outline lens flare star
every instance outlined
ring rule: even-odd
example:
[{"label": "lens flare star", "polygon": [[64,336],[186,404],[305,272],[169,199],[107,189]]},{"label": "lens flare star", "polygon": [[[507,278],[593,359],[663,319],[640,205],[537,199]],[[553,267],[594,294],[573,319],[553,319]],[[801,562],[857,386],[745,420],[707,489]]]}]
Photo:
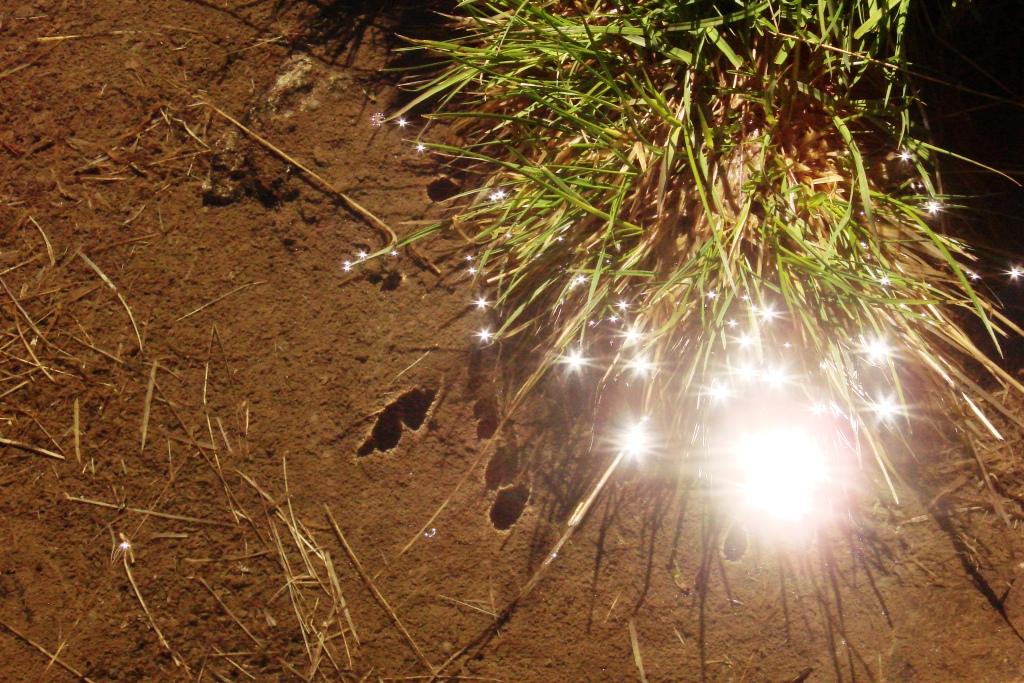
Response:
[{"label": "lens flare star", "polygon": [[744,333],[737,337],[736,341],[741,348],[748,348],[754,345],[756,341],[756,337],[748,333]]},{"label": "lens flare star", "polygon": [[888,361],[892,353],[892,349],[884,339],[880,338],[871,338],[873,339],[864,340],[862,344],[861,351],[872,365],[877,365]]},{"label": "lens flare star", "polygon": [[646,356],[641,355],[634,358],[628,363],[627,367],[632,371],[634,375],[643,376],[650,374],[654,367],[653,362],[652,364]]},{"label": "lens flare star", "polygon": [[572,350],[560,359],[560,362],[567,366],[570,371],[575,372],[579,372],[587,365],[587,360],[583,355],[581,350],[577,348]]},{"label": "lens flare star", "polygon": [[903,412],[901,406],[890,396],[884,396],[871,403],[869,407],[879,420],[886,422],[892,420]]},{"label": "lens flare star", "polygon": [[704,394],[713,404],[721,404],[725,402],[732,396],[732,392],[729,386],[721,382],[715,381],[705,389]]},{"label": "lens flare star", "polygon": [[619,447],[630,458],[637,459],[649,452],[652,444],[650,434],[644,421],[641,420],[624,431],[619,440]]},{"label": "lens flare star", "polygon": [[767,304],[755,310],[756,315],[764,322],[771,322],[778,318],[781,314],[770,305]]},{"label": "lens flare star", "polygon": [[631,327],[623,334],[626,345],[632,345],[637,343],[643,339],[643,335],[640,331],[635,328]]}]

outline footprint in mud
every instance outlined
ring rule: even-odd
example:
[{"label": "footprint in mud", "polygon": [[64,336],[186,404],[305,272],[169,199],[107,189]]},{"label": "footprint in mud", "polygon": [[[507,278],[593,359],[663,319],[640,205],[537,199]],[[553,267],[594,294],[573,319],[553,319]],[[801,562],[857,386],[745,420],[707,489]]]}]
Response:
[{"label": "footprint in mud", "polygon": [[474,416],[477,421],[477,435],[478,439],[483,440],[491,438],[497,430],[499,422],[499,415],[497,402],[494,398],[486,397],[478,400],[474,405]]},{"label": "footprint in mud", "polygon": [[502,488],[498,491],[490,511],[490,519],[496,530],[509,530],[521,517],[529,500],[531,491],[528,485],[521,483]]},{"label": "footprint in mud", "polygon": [[399,271],[393,270],[380,273],[367,273],[367,280],[373,284],[378,285],[382,291],[393,291],[399,287],[403,281],[403,276]]},{"label": "footprint in mud", "polygon": [[416,432],[422,427],[436,396],[436,390],[415,388],[404,393],[386,406],[379,414],[370,435],[357,452],[357,456],[366,456],[375,451],[389,451],[398,445],[404,427]]},{"label": "footprint in mud", "polygon": [[[510,529],[522,516],[531,495],[530,485],[519,481],[521,472],[520,447],[506,439],[493,450],[487,465],[484,476],[487,490],[496,492],[490,511],[490,519],[495,529],[502,531]],[[477,436],[479,440],[487,440],[495,436],[500,423],[500,414],[497,400],[493,397],[486,396],[476,401],[473,408],[474,416],[477,423]]]},{"label": "footprint in mud", "polygon": [[430,200],[436,202],[444,201],[456,195],[460,189],[457,183],[452,179],[446,176],[440,176],[429,183],[427,187],[427,194]]},{"label": "footprint in mud", "polygon": [[739,562],[746,553],[749,544],[747,532],[743,526],[739,524],[733,523],[726,533],[721,545],[721,553],[724,559],[733,562]]},{"label": "footprint in mud", "polygon": [[485,472],[485,482],[487,489],[492,491],[515,482],[520,468],[519,450],[510,444],[502,444],[496,448],[487,465]]}]

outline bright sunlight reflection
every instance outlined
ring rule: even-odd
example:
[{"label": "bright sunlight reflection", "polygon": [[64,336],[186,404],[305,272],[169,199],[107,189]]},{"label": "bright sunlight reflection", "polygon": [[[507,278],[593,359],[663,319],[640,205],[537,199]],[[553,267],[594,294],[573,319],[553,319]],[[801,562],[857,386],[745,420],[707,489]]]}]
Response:
[{"label": "bright sunlight reflection", "polygon": [[651,444],[649,433],[643,421],[639,421],[627,429],[621,434],[619,446],[628,456],[635,459],[641,457],[649,451]]},{"label": "bright sunlight reflection", "polygon": [[823,486],[829,480],[829,469],[824,448],[812,434],[798,427],[776,427],[744,434],[734,445],[733,452],[740,479],[740,493],[746,506],[756,513],[769,515],[779,521],[794,521],[804,518],[814,511],[816,502],[821,498]]}]

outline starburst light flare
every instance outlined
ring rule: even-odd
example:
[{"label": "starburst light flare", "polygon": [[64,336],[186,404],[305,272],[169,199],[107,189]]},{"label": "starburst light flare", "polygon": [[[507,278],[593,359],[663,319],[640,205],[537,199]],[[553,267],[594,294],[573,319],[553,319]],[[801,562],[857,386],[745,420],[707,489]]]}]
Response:
[{"label": "starburst light flare", "polygon": [[587,364],[587,360],[583,355],[581,350],[577,348],[571,350],[568,354],[564,356],[560,359],[563,364],[567,366],[570,371],[575,372],[581,371]]},{"label": "starburst light flare", "polygon": [[637,459],[642,457],[650,452],[652,445],[651,435],[645,420],[640,420],[635,423],[623,431],[619,438],[618,448],[630,458]]}]

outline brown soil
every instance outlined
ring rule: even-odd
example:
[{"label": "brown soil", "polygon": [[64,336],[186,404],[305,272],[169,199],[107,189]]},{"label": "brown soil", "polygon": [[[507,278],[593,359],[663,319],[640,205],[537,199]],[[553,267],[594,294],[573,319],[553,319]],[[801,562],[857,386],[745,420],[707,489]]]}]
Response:
[{"label": "brown soil", "polygon": [[391,110],[400,97],[382,68],[392,59],[395,32],[426,30],[430,15],[398,4],[321,12],[315,5],[277,1],[70,2],[15,0],[0,7],[0,302],[3,311],[0,446],[0,668],[1,680],[428,680],[429,669],[451,659],[443,676],[510,681],[805,681],[1024,681],[1024,610],[1021,476],[1004,450],[985,454],[1001,499],[977,484],[976,461],[955,452],[923,453],[914,475],[918,492],[897,509],[870,503],[858,518],[814,540],[782,544],[751,538],[722,516],[707,496],[664,485],[642,467],[621,471],[532,594],[494,623],[549,551],[573,506],[593,482],[607,454],[588,454],[585,422],[555,382],[492,441],[504,392],[493,370],[498,349],[472,351],[469,334],[481,322],[459,251],[444,241],[343,271],[342,262],[381,245],[381,234],[340,200],[199,101],[204,97],[404,233],[437,210],[433,200],[453,192],[435,161],[412,148],[417,131],[370,125],[372,113]]}]

